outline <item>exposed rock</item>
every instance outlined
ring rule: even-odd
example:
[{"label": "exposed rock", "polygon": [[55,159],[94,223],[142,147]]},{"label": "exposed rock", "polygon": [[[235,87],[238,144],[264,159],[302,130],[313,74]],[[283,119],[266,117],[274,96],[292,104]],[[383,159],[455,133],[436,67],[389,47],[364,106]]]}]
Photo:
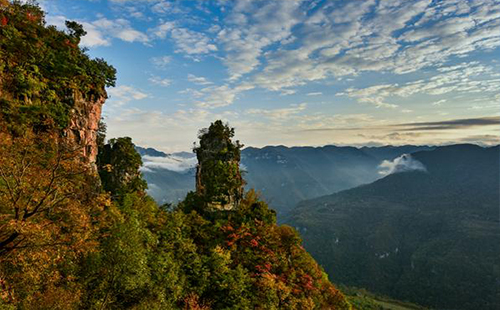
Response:
[{"label": "exposed rock", "polygon": [[94,168],[98,152],[97,137],[99,126],[99,122],[101,118],[102,106],[106,100],[107,96],[96,97],[88,99],[84,98],[79,95],[75,95],[75,107],[72,111],[72,115],[70,123],[68,127],[65,131],[65,136],[71,141],[82,147],[82,155]]}]

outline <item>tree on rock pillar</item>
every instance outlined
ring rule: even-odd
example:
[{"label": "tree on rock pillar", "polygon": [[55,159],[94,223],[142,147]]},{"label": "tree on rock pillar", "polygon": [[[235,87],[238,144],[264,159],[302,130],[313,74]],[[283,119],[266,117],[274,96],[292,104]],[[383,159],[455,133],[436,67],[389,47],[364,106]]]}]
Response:
[{"label": "tree on rock pillar", "polygon": [[239,169],[240,155],[242,146],[238,141],[234,142],[231,140],[234,136],[234,129],[225,124],[222,121],[218,120],[211,124],[209,128],[202,129],[199,133],[199,146],[194,148],[198,161],[196,177],[196,192],[205,202],[209,210],[232,210],[237,207],[243,195],[243,187],[244,183]]}]

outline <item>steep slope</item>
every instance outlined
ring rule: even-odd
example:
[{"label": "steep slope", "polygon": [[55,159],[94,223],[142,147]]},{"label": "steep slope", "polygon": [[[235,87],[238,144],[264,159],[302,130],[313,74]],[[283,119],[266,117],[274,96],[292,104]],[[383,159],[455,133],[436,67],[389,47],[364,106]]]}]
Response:
[{"label": "steep slope", "polygon": [[11,4],[1,2],[0,7],[0,17],[3,21],[0,25],[0,121],[4,122],[4,129],[15,135],[21,135],[30,130],[37,132],[58,132],[65,136],[67,141],[81,146],[82,158],[93,164],[97,155],[97,139],[102,106],[107,96],[105,86],[114,86],[116,70],[101,59],[92,59],[78,46],[80,39],[85,33],[81,25],[73,22],[67,22],[67,33],[59,31],[53,26],[45,27],[44,14],[36,5],[19,5],[18,1]]},{"label": "steep slope", "polygon": [[99,124],[101,107],[106,97],[105,87],[114,85],[116,70],[101,59],[92,59],[77,45],[85,33],[79,23],[67,22],[67,32],[59,31],[54,27],[46,26],[43,11],[31,1],[0,1],[0,226],[0,309],[73,309],[81,294],[81,284],[75,280],[80,259],[95,250],[96,215],[107,205],[107,196],[100,191],[95,162],[99,143]]},{"label": "steep slope", "polygon": [[304,245],[332,276],[334,282],[361,287],[402,300],[408,300],[432,307],[458,309],[499,309],[500,291],[499,147],[483,148],[473,145],[455,145],[444,147],[439,147],[432,151],[416,152],[412,157],[422,163],[428,171],[410,171],[392,174],[371,184],[301,203],[291,214],[286,222],[299,229],[304,239]]},{"label": "steep slope", "polygon": [[[254,188],[262,193],[263,198],[272,204],[279,214],[285,214],[300,201],[317,197],[371,182],[381,177],[378,166],[384,160],[391,160],[411,150],[426,150],[431,148],[424,146],[405,146],[397,147],[391,146],[376,148],[363,148],[327,146],[323,147],[300,147],[268,146],[263,148],[248,147],[242,150],[242,167],[247,184],[245,188]],[[150,149],[139,148],[145,164],[144,176],[150,187],[149,193],[159,202],[176,202],[190,190],[194,190],[195,163],[194,154],[184,153],[166,154]]]},{"label": "steep slope", "polygon": [[278,211],[285,213],[299,201],[323,195],[345,189],[376,180],[379,176],[377,172],[379,161],[366,154],[358,149],[351,147],[343,147],[327,146],[318,148],[308,147],[296,147],[290,148],[279,146],[275,147],[265,147],[261,149],[249,148],[244,150],[242,161],[247,171],[246,177],[249,186],[260,190],[265,198],[275,205]]}]

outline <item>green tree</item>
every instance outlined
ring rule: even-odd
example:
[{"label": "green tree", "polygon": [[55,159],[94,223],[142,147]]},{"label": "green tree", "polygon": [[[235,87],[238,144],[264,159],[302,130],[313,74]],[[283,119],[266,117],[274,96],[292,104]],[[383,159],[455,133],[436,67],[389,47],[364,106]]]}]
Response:
[{"label": "green tree", "polygon": [[234,142],[231,140],[234,136],[234,129],[222,123],[222,121],[218,120],[211,124],[209,128],[201,130],[199,134],[200,141],[198,146],[194,148],[198,161],[196,177],[196,192],[207,203],[209,207],[214,207],[218,209],[231,209],[237,206],[243,195],[243,187],[244,183],[239,168],[240,158],[240,154],[242,146],[238,141]]},{"label": "green tree", "polygon": [[143,193],[147,187],[147,183],[143,180],[139,169],[142,165],[142,161],[141,156],[137,153],[130,137],[111,139],[107,144],[100,148],[97,160],[98,168],[104,190],[110,192],[115,197],[128,192],[139,192]]},{"label": "green tree", "polygon": [[38,131],[46,131],[54,128],[60,130],[67,127],[74,110],[80,109],[79,99],[90,101],[106,96],[105,86],[114,86],[117,71],[101,59],[92,59],[78,45],[85,32],[81,24],[67,21],[68,33],[58,30],[53,26],[46,26],[44,13],[36,4],[13,1],[10,5],[0,4],[0,76],[2,77],[0,85],[0,118],[3,118],[8,129],[20,135],[30,127]]}]

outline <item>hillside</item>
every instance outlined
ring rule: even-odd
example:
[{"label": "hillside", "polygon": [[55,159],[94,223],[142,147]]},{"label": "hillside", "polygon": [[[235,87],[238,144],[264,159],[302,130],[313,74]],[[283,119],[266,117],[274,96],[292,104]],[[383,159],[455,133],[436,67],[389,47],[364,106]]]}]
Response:
[{"label": "hillside", "polygon": [[[248,147],[242,150],[242,167],[247,184],[246,188],[253,188],[260,192],[265,200],[272,204],[277,211],[279,215],[285,214],[301,200],[310,199],[354,187],[374,181],[381,177],[379,166],[383,160],[390,160],[410,151],[432,149],[426,146],[393,146],[362,148],[329,146],[319,147],[298,147],[268,146],[263,148]],[[146,149],[138,147],[138,151],[143,157],[144,165],[143,174],[150,187],[149,192],[159,203],[168,202],[178,202],[189,191],[194,189],[195,165],[194,154],[184,153],[167,154],[151,149]],[[285,189],[287,194],[282,194]]]},{"label": "hillside", "polygon": [[402,300],[407,300],[438,308],[467,309],[498,309],[500,297],[500,273],[499,174],[499,147],[484,148],[473,145],[454,145],[413,153],[411,157],[424,165],[425,171],[396,172],[367,185],[300,203],[286,221],[301,232],[305,246],[332,277],[334,282],[360,287]]},{"label": "hillside", "polygon": [[105,140],[105,127],[100,120],[101,107],[107,96],[105,87],[115,84],[115,69],[102,60],[90,58],[78,44],[85,31],[77,22],[66,22],[67,32],[46,25],[43,11],[32,3],[0,1],[0,236],[0,309],[14,310],[73,309],[352,309],[345,296],[329,282],[327,275],[301,245],[301,238],[292,227],[276,224],[276,213],[252,191],[244,192],[239,165],[241,144],[232,141],[234,129],[217,120],[199,136],[200,146],[196,149],[198,165],[196,191],[190,193],[176,207],[160,206],[146,193],[147,185],[141,174],[142,160],[129,136]]}]

